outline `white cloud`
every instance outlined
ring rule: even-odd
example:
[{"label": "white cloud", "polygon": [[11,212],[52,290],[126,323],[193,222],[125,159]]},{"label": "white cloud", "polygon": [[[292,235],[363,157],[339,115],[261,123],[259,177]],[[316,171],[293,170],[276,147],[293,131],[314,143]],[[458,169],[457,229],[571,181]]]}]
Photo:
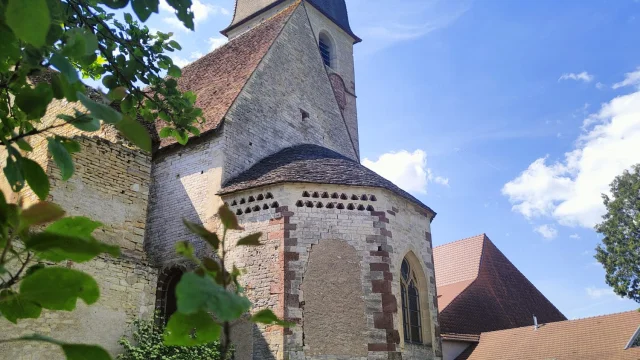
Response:
[{"label": "white cloud", "polygon": [[591,82],[594,78],[594,76],[590,74],[585,71],[584,71],[580,73],[566,73],[562,74],[558,80],[558,81],[567,80],[573,80],[578,81]]},{"label": "white cloud", "polygon": [[201,52],[197,51],[193,52],[192,52],[190,56],[190,59],[195,60],[196,60],[203,56],[203,54]]},{"label": "white cloud", "polygon": [[585,290],[588,296],[592,299],[599,299],[607,297],[614,297],[618,298],[619,296],[615,294],[611,288],[597,288],[592,286],[590,287],[585,288]]},{"label": "white cloud", "polygon": [[598,112],[590,115],[584,121],[582,135],[575,141],[573,150],[565,154],[563,159],[548,164],[547,157],[537,159],[516,178],[504,185],[502,192],[513,205],[512,209],[528,218],[541,217],[552,217],[562,225],[573,226],[577,225],[589,228],[600,222],[605,210],[600,194],[609,194],[609,185],[616,176],[640,161],[640,90],[633,93],[617,97],[604,104]]},{"label": "white cloud", "polygon": [[606,86],[606,85],[600,82],[597,82],[596,85],[595,85],[597,89],[601,90],[607,87]]},{"label": "white cloud", "polygon": [[188,60],[181,58],[177,56],[174,56],[173,58],[172,56],[172,60],[175,65],[181,68],[182,68],[192,62]]},{"label": "white cloud", "polygon": [[636,86],[640,87],[640,67],[639,67],[635,70],[637,71],[630,72],[625,74],[625,79],[622,81],[613,85],[611,88],[616,89],[627,86]]},{"label": "white cloud", "polygon": [[573,234],[569,236],[571,239],[579,239],[581,238],[579,234]]},{"label": "white cloud", "polygon": [[444,186],[448,186],[449,179],[442,177],[433,175],[431,169],[427,168],[427,155],[425,151],[419,149],[411,153],[405,150],[382,154],[375,162],[365,158],[362,162],[362,164],[409,192],[427,194],[427,186],[429,182],[435,182]]},{"label": "white cloud", "polygon": [[547,224],[543,225],[541,225],[535,228],[534,230],[548,240],[551,240],[557,237],[558,233],[557,229],[551,225]]},{"label": "white cloud", "polygon": [[[214,5],[201,0],[193,0],[191,9],[194,15],[194,23],[196,26],[208,19],[210,15],[223,15],[227,16],[230,15],[230,11],[223,7],[218,5]],[[188,31],[188,30],[176,16],[171,16],[163,18],[164,22],[179,30]],[[175,10],[164,0],[160,0],[160,9],[167,12],[175,13]]]},{"label": "white cloud", "polygon": [[434,182],[444,186],[449,187],[449,180],[450,179],[439,176],[437,176],[433,179],[434,181]]},{"label": "white cloud", "polygon": [[228,39],[225,37],[220,36],[216,37],[211,37],[207,40],[210,46],[210,51],[212,51],[220,47],[226,43],[227,43]]}]

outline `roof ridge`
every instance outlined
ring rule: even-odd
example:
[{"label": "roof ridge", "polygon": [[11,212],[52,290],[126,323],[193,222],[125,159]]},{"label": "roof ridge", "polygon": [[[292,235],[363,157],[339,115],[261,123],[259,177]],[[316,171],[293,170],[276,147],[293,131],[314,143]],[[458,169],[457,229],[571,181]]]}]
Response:
[{"label": "roof ridge", "polygon": [[490,240],[486,234],[487,233],[482,233],[477,235],[468,237],[467,238],[459,239],[454,241],[439,245],[433,248],[434,250],[445,246],[469,240],[482,236],[484,237],[483,241],[486,240]]},{"label": "roof ridge", "polygon": [[[633,313],[640,313],[640,311],[636,310],[629,310],[631,311],[626,311],[608,314],[597,315],[589,317],[582,318],[576,319],[570,319],[543,323],[539,323],[539,327],[544,325],[545,326],[556,324],[573,323],[600,318],[604,318],[612,316]],[[528,325],[519,327],[483,332],[480,334],[492,333],[496,333],[510,331],[518,330],[528,328],[533,326],[535,324]]]}]

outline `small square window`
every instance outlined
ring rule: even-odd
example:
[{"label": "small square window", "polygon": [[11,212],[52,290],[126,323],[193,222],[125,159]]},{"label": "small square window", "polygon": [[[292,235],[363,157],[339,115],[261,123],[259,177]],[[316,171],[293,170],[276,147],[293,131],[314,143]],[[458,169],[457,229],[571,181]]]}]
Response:
[{"label": "small square window", "polygon": [[302,120],[305,121],[303,120],[308,120],[310,116],[308,112],[302,109],[300,109],[301,115]]}]

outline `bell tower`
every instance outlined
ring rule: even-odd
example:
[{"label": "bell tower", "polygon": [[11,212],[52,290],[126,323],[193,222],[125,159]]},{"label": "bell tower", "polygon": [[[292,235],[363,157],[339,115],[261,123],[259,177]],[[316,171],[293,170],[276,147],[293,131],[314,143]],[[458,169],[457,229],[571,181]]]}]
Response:
[{"label": "bell tower", "polygon": [[359,158],[359,146],[353,47],[362,40],[352,32],[350,25],[347,8],[345,0],[236,0],[234,14],[231,24],[220,32],[231,40],[258,25],[292,4],[301,1],[304,6],[316,40],[320,54],[328,75],[349,133],[349,137]]}]

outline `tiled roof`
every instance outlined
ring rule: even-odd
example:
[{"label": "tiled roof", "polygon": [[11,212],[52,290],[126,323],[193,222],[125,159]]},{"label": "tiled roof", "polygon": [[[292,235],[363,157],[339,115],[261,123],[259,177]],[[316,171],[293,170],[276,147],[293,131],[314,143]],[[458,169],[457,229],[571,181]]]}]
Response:
[{"label": "tiled roof", "polygon": [[549,322],[567,320],[564,316],[495,246],[486,235],[484,234],[435,247],[433,252],[438,299],[439,314],[442,333],[458,336],[518,327],[532,324],[534,315],[542,322]]},{"label": "tiled roof", "polygon": [[226,194],[261,186],[282,183],[311,183],[362,186],[383,188],[395,193],[400,196],[406,198],[435,216],[435,212],[414,197],[391,182],[357,162],[329,149],[317,145],[305,144],[286,148],[263,159],[246,171],[225,183],[219,193]]},{"label": "tiled roof", "polygon": [[[241,35],[214,51],[186,66],[182,70],[182,76],[177,80],[180,91],[194,91],[197,96],[196,106],[202,109],[205,121],[201,129],[202,133],[217,129],[222,122],[225,115],[260,62],[278,35],[298,4],[294,4],[251,30]],[[162,148],[177,142],[172,138],[163,138],[160,144]],[[157,125],[158,130],[165,126],[160,120]]]},{"label": "tiled roof", "polygon": [[532,325],[513,329],[482,333],[477,347],[464,356],[460,356],[457,360],[545,360],[549,359],[560,360],[636,360],[640,359],[640,348],[631,348],[624,350],[627,344],[640,325],[640,312],[636,311],[621,313],[576,320],[563,321],[543,324],[535,331]]}]

